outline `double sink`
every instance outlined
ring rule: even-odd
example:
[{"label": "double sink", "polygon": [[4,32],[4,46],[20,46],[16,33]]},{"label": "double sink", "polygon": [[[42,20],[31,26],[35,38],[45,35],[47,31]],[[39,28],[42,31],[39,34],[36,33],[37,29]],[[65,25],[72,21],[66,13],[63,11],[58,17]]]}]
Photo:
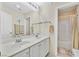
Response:
[{"label": "double sink", "polygon": [[26,38],[21,38],[23,39],[19,38],[15,40],[17,41],[12,43],[16,45],[22,46],[26,44],[28,45],[29,44],[36,40],[41,38],[41,36],[32,36],[34,37]]}]

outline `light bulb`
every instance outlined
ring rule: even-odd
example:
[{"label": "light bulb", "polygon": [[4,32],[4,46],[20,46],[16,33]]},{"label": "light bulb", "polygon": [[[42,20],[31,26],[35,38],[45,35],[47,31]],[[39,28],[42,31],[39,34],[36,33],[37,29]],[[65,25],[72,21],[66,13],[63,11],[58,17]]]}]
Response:
[{"label": "light bulb", "polygon": [[18,4],[15,5],[17,6],[15,7],[20,8],[20,5]]}]

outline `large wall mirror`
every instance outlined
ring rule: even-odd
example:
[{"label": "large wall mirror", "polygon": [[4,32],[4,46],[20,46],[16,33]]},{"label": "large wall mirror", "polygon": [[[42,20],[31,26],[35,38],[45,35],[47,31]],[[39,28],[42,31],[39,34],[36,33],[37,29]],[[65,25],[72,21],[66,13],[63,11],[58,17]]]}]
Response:
[{"label": "large wall mirror", "polygon": [[30,17],[26,17],[28,18],[22,18],[24,19],[20,18],[16,21],[18,22],[14,24],[14,34],[17,35],[30,35]]}]

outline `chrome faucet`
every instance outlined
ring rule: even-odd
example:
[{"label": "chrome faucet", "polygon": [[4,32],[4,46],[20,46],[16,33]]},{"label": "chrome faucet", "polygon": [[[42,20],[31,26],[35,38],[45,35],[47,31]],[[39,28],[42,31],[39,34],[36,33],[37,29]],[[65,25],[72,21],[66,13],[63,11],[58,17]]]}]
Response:
[{"label": "chrome faucet", "polygon": [[35,37],[39,37],[40,33],[37,33],[35,36]]},{"label": "chrome faucet", "polygon": [[17,39],[16,40],[17,43],[22,42],[21,38]]},{"label": "chrome faucet", "polygon": [[22,42],[22,40],[20,36],[18,36],[17,38],[16,36],[16,41],[17,43]]}]

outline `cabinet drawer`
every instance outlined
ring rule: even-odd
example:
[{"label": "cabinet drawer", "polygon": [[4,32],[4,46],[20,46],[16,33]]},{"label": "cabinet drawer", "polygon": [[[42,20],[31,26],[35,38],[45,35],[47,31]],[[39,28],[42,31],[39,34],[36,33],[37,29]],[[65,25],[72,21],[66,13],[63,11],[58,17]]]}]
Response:
[{"label": "cabinet drawer", "polygon": [[24,50],[14,55],[13,57],[29,57],[29,49],[25,49],[27,50]]}]

